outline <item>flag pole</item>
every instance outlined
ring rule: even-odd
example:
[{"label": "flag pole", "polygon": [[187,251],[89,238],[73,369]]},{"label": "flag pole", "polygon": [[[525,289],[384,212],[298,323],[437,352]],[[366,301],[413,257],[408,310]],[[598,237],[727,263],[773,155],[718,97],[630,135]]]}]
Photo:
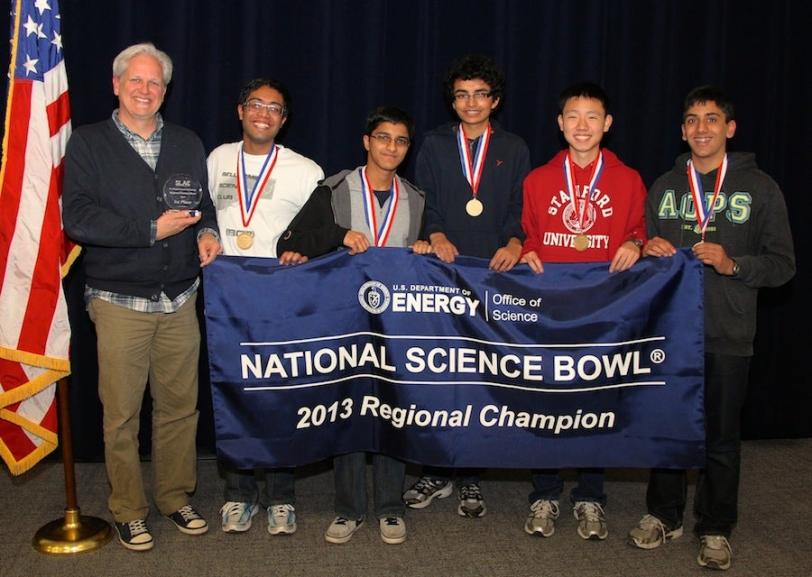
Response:
[{"label": "flag pole", "polygon": [[39,529],[33,539],[32,544],[37,551],[46,554],[58,555],[79,553],[94,550],[103,546],[112,538],[112,531],[110,525],[100,518],[81,515],[77,500],[76,491],[73,449],[69,411],[67,378],[61,378],[57,384],[60,431],[62,439],[62,451],[64,466],[66,505],[64,517],[50,522]]}]

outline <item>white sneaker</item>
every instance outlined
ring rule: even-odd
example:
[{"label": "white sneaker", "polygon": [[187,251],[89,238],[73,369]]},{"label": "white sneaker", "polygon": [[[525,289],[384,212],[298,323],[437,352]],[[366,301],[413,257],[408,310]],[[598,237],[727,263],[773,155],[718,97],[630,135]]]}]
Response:
[{"label": "white sneaker", "polygon": [[402,517],[394,516],[389,516],[379,520],[380,535],[384,543],[391,544],[398,544],[403,543],[406,539],[406,526]]},{"label": "white sneaker", "polygon": [[229,501],[224,504],[220,511],[222,519],[222,530],[227,533],[232,533],[245,532],[249,530],[252,524],[252,518],[259,512],[259,505],[255,503],[251,504],[246,502],[237,502]]},{"label": "white sneaker", "polygon": [[295,533],[297,527],[295,509],[293,505],[289,504],[275,505],[268,507],[267,511],[268,517],[268,532],[272,535],[277,535],[282,534],[289,535]]},{"label": "white sneaker", "polygon": [[363,523],[363,518],[356,520],[349,519],[338,515],[328,527],[325,533],[325,540],[330,543],[339,544],[345,543],[349,541],[353,535]]}]

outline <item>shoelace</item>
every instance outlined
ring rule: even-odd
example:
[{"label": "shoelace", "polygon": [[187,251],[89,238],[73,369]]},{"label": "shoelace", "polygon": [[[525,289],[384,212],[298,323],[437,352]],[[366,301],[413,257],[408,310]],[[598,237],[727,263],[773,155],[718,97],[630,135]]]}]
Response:
[{"label": "shoelace", "polygon": [[599,522],[604,516],[603,507],[601,507],[600,503],[585,503],[578,508],[581,515],[585,516],[587,521],[592,522]]},{"label": "shoelace", "polygon": [[728,541],[724,536],[716,535],[706,535],[701,538],[701,540],[706,547],[710,549],[721,550],[725,549],[730,550],[730,546]]},{"label": "shoelace", "polygon": [[640,520],[639,526],[646,531],[650,531],[654,528],[663,539],[666,533],[666,529],[663,523],[656,517],[652,515],[647,514]]},{"label": "shoelace", "polygon": [[582,515],[589,521],[599,521],[605,514],[600,504],[598,503],[590,503],[583,503],[579,508]]},{"label": "shoelace", "polygon": [[395,517],[386,517],[384,521],[386,525],[391,526],[395,526],[399,525],[399,519]]},{"label": "shoelace", "polygon": [[427,477],[422,477],[415,483],[414,489],[419,492],[423,492],[426,490],[432,490],[435,483],[431,478]]},{"label": "shoelace", "polygon": [[181,508],[178,511],[182,517],[184,521],[189,521],[194,520],[200,518],[198,514],[192,509],[191,505],[186,505]]},{"label": "shoelace", "polygon": [[548,516],[558,516],[558,508],[551,500],[538,500],[531,507],[535,517],[542,518]]},{"label": "shoelace", "polygon": [[463,486],[460,490],[460,500],[472,500],[481,501],[482,497],[481,492],[478,486],[473,484]]},{"label": "shoelace", "polygon": [[342,517],[337,517],[334,522],[335,525],[345,525],[348,523],[349,519]]},{"label": "shoelace", "polygon": [[290,514],[293,509],[291,505],[284,504],[280,505],[272,506],[271,510],[272,512],[272,516],[277,519],[283,519],[286,524]]},{"label": "shoelace", "polygon": [[140,519],[128,522],[129,529],[132,536],[135,536],[149,531],[148,530],[144,519]]},{"label": "shoelace", "polygon": [[242,514],[243,510],[247,510],[251,508],[246,503],[238,502],[232,502],[228,508],[224,508],[224,514],[227,516]]}]

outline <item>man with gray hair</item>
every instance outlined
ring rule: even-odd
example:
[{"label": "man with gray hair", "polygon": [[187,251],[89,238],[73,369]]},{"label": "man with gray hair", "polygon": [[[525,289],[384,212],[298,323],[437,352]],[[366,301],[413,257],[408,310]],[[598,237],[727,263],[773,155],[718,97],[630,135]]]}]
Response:
[{"label": "man with gray hair", "polygon": [[150,43],[129,46],[114,60],[112,85],[120,104],[108,120],[76,129],[68,144],[65,160],[63,219],[67,234],[84,247],[85,297],[88,312],[96,327],[99,371],[99,395],[102,402],[106,468],[111,489],[108,505],[115,520],[120,542],[128,549],[143,551],[153,548],[153,538],[146,523],[149,506],[143,486],[138,446],[139,413],[148,379],[153,403],[153,496],[158,509],[186,534],[204,534],[209,526],[189,504],[188,496],[196,486],[197,377],[200,336],[195,306],[200,268],[213,262],[220,250],[215,213],[207,189],[206,159],[201,141],[192,131],[164,122],[159,112],[172,74],[171,58]]}]

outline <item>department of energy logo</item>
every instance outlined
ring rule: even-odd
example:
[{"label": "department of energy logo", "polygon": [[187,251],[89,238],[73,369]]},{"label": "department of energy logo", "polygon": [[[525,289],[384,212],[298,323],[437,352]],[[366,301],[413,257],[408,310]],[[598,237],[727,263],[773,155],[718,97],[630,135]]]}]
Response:
[{"label": "department of energy logo", "polygon": [[389,291],[385,285],[378,281],[366,281],[360,288],[358,292],[358,300],[362,307],[367,311],[373,314],[380,314],[388,308],[391,299]]}]

